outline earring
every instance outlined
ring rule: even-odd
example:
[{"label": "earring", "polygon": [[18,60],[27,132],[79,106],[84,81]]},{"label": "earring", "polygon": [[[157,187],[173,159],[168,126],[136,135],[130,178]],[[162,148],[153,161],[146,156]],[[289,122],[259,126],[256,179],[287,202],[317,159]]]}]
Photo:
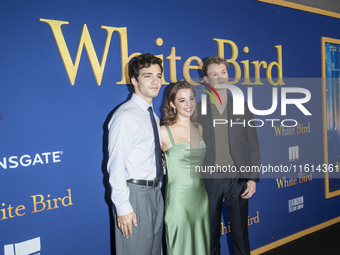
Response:
[{"label": "earring", "polygon": [[175,115],[177,112],[175,107],[174,110]]}]

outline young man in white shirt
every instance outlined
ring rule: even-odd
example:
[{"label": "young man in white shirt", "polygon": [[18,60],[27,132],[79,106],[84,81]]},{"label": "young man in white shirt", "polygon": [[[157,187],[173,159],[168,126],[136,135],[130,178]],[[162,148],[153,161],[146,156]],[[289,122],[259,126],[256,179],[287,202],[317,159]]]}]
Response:
[{"label": "young man in white shirt", "polygon": [[115,221],[116,255],[132,255],[130,254],[151,255],[161,254],[162,229],[163,225],[163,200],[159,184],[163,177],[161,161],[159,121],[157,115],[153,113],[152,99],[158,95],[161,85],[161,80],[163,71],[162,60],[148,53],[140,55],[129,66],[130,81],[134,88],[134,93],[130,100],[121,105],[113,115],[108,126],[109,133],[108,142],[109,159],[108,164],[109,180],[112,190],[112,200],[115,206]]}]

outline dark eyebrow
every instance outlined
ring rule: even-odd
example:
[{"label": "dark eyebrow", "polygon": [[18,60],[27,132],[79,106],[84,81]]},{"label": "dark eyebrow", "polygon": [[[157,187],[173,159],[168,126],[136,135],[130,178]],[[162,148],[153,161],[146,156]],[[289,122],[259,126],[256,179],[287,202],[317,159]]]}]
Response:
[{"label": "dark eyebrow", "polygon": [[[150,73],[144,73],[140,75],[153,75],[153,73],[149,72]],[[163,75],[161,73],[157,73],[159,74],[155,74],[158,75]]]}]

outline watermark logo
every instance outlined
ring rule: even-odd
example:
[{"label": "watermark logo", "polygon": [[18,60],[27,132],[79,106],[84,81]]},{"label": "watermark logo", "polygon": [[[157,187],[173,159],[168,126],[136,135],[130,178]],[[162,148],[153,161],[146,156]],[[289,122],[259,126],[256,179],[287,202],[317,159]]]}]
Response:
[{"label": "watermark logo", "polygon": [[[270,122],[273,128],[277,122],[281,123],[279,125],[285,128],[289,128],[296,127],[298,124],[297,120],[293,119],[264,119],[266,120],[256,119],[246,120],[240,116],[245,116],[245,97],[241,89],[234,85],[226,84],[216,84],[213,88],[207,84],[203,84],[216,94],[222,106],[222,102],[218,94],[215,89],[226,89],[231,92],[233,99],[233,115],[238,115],[241,117],[234,119],[214,119],[213,124],[214,128],[218,124],[229,124],[231,128],[234,125],[239,125],[253,127],[262,127],[266,123]],[[295,105],[304,115],[308,116],[312,115],[303,104],[309,102],[311,98],[311,93],[307,89],[296,87],[286,87],[281,89],[281,115],[284,116],[287,114],[287,105]],[[247,103],[249,111],[255,115],[266,116],[275,112],[278,106],[278,88],[272,88],[272,104],[270,108],[266,110],[259,110],[254,108],[253,101],[253,88],[249,86],[247,90],[248,97]],[[201,115],[207,115],[207,98],[206,94],[201,94]],[[198,88],[208,93],[217,106],[214,96],[207,90],[202,88]],[[295,94],[295,97],[298,95],[303,97],[298,98],[286,98],[289,93]]]},{"label": "watermark logo", "polygon": [[[296,106],[304,115],[313,115],[302,105],[308,102],[311,98],[311,93],[307,89],[295,87],[286,87],[281,89],[281,115],[286,115],[286,108],[288,104],[292,104]],[[244,106],[245,98],[243,93],[241,89],[234,85],[226,84],[216,84],[214,88],[221,89],[226,89],[230,91],[233,96],[233,115],[244,115]],[[263,116],[273,114],[277,108],[278,104],[278,88],[272,88],[272,105],[270,109],[264,110],[259,110],[254,108],[253,103],[253,88],[249,86],[247,90],[248,98],[247,96],[249,110],[254,114]],[[291,99],[286,97],[288,93],[299,93],[305,96],[302,98],[297,98]],[[207,103],[202,101],[202,115],[206,115]],[[216,89],[213,89],[214,93],[217,95]],[[210,85],[209,87],[211,90],[212,88]],[[200,88],[207,92],[207,90]],[[211,93],[208,94],[212,97]],[[206,84],[203,85],[207,86]]]},{"label": "watermark logo", "polygon": [[13,244],[9,244],[4,246],[4,255],[30,255],[28,254],[35,255],[40,255],[41,245],[40,241],[40,237],[36,237],[38,238],[31,239],[23,242]]},{"label": "watermark logo", "polygon": [[297,146],[292,146],[294,147],[289,147],[289,162],[298,160],[299,158],[299,147]]},{"label": "watermark logo", "polygon": [[[207,96],[206,94],[202,94],[201,101],[202,102],[201,105],[202,106],[201,111],[202,115],[206,115],[207,113]],[[218,99],[222,107],[222,102],[220,97],[216,90],[212,87],[209,85],[205,83],[202,83],[202,85],[206,86],[208,88],[213,92],[214,92]],[[206,89],[198,87],[200,89],[204,91],[211,97],[217,107],[217,105],[216,101],[213,95]]]}]

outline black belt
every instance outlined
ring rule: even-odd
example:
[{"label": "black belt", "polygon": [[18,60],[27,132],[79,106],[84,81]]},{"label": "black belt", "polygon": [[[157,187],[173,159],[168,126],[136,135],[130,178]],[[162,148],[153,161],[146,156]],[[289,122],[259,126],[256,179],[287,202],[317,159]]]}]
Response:
[{"label": "black belt", "polygon": [[131,183],[144,186],[150,186],[154,187],[158,186],[158,185],[160,182],[160,180],[156,178],[155,180],[142,180],[130,179],[126,181],[129,183]]}]

